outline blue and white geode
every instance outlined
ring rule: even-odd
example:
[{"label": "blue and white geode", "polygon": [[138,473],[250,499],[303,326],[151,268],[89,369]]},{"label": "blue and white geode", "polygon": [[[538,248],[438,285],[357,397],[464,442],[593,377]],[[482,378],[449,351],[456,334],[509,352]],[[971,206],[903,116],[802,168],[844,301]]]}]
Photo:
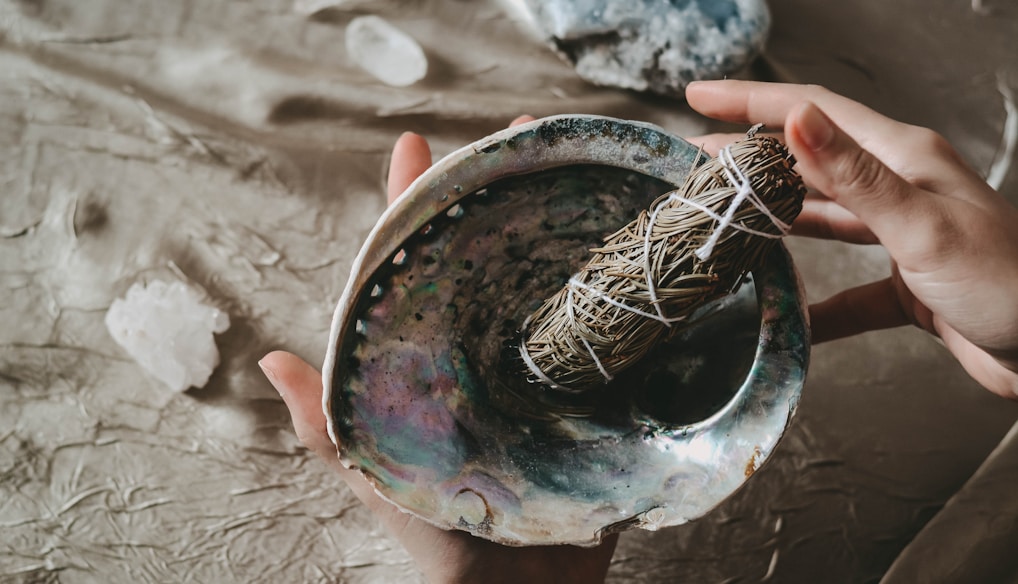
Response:
[{"label": "blue and white geode", "polygon": [[762,51],[770,25],[770,13],[764,0],[522,0],[535,26],[558,53],[574,65],[580,76],[592,83],[671,95],[682,95],[687,84],[695,80],[723,78],[745,67]]}]

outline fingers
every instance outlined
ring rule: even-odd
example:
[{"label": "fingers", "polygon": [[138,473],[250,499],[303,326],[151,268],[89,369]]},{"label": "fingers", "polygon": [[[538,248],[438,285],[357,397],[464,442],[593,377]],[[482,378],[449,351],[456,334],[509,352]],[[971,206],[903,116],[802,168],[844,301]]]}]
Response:
[{"label": "fingers", "polygon": [[762,123],[771,128],[782,128],[788,115],[794,107],[805,101],[811,101],[842,123],[848,120],[855,120],[860,124],[866,124],[866,132],[904,125],[887,118],[856,102],[829,91],[819,86],[728,80],[718,81],[694,82],[687,87],[685,95],[689,104],[694,110],[713,118],[726,121],[751,124]]},{"label": "fingers", "polygon": [[905,325],[911,323],[902,308],[892,279],[888,278],[883,280],[844,291],[824,301],[810,306],[810,312],[813,344],[817,344],[870,331]]},{"label": "fingers", "polygon": [[717,119],[741,123],[763,123],[772,129],[784,128],[793,110],[807,101],[816,105],[848,135],[906,180],[924,189],[947,194],[964,194],[972,190],[973,185],[983,181],[941,135],[931,130],[895,121],[859,103],[817,86],[726,80],[695,82],[686,89],[687,100],[693,109]]},{"label": "fingers", "polygon": [[[904,265],[912,269],[923,269],[942,247],[940,234],[950,220],[940,199],[914,185],[922,183],[916,176],[906,179],[864,148],[813,103],[801,100],[803,96],[812,96],[828,104],[857,127],[865,127],[871,141],[882,132],[894,132],[892,143],[900,145],[891,158],[899,161],[898,165],[935,180],[945,171],[942,158],[925,152],[943,149],[942,143],[917,129],[886,119],[865,107],[819,88],[747,82],[728,81],[697,84],[689,97],[691,105],[711,115],[741,121],[758,120],[785,128],[786,143],[798,162],[797,168],[807,185],[825,194],[829,200],[805,205],[803,213],[794,225],[793,232],[802,235],[869,244],[880,242]],[[711,152],[738,136],[724,134],[714,134],[694,139]],[[898,160],[911,153],[922,162],[912,164]],[[786,119],[779,122],[776,114],[787,111]],[[908,224],[902,225],[902,217],[908,217]],[[936,168],[925,167],[936,163]]]},{"label": "fingers", "polygon": [[[425,172],[432,164],[432,154],[427,140],[421,136],[411,132],[405,132],[397,140],[393,149],[387,181],[387,201],[390,205],[416,178]],[[511,121],[509,128],[535,120],[534,116],[522,115]]]},{"label": "fingers", "polygon": [[268,379],[280,394],[289,409],[297,436],[305,446],[324,458],[335,458],[335,447],[327,434],[326,421],[322,406],[322,378],[318,371],[293,354],[281,351],[275,351],[265,356],[259,364]]},{"label": "fingers", "polygon": [[322,405],[322,378],[317,370],[295,355],[282,351],[275,351],[263,357],[259,364],[268,379],[280,394],[289,409],[296,434],[302,443],[336,469],[357,497],[370,508],[376,511],[388,507],[374,492],[372,488],[358,471],[348,469],[339,461],[335,446],[328,435],[325,416]]},{"label": "fingers", "polygon": [[462,532],[440,530],[401,511],[378,496],[368,482],[356,471],[343,468],[336,458],[334,448],[326,432],[326,420],[321,406],[322,386],[321,377],[315,369],[294,355],[279,350],[265,356],[259,363],[267,377],[283,398],[290,411],[296,431],[303,443],[331,463],[354,493],[375,515],[381,524],[403,544],[426,574],[456,574],[456,569],[475,570],[488,574],[492,573],[488,566],[452,565],[448,562],[468,562],[476,558],[485,558],[486,562],[505,561],[505,569],[518,572],[533,566],[542,570],[536,577],[542,578],[559,570],[565,574],[583,574],[582,581],[601,581],[616,543],[616,536],[608,537],[604,544],[595,548],[554,547],[506,548],[474,537]]},{"label": "fingers", "polygon": [[419,176],[431,166],[431,152],[427,141],[422,137],[411,132],[406,132],[399,137],[394,146],[389,169],[387,184],[387,200],[390,204]]},{"label": "fingers", "polygon": [[[819,194],[814,194],[804,202],[803,210],[793,224],[791,234],[816,238],[836,240],[858,244],[875,244],[879,242],[870,229],[853,214],[834,202]],[[706,152],[713,156],[723,147],[744,138],[745,134],[718,133],[689,138],[689,142],[703,147]],[[785,140],[783,134],[764,134],[781,140]]]},{"label": "fingers", "polygon": [[747,124],[763,123],[772,130],[784,129],[789,114],[799,105],[807,101],[814,103],[860,144],[897,170],[904,168],[915,162],[916,157],[896,146],[903,142],[903,136],[918,129],[886,117],[859,103],[815,85],[798,85],[731,80],[694,82],[686,90],[687,100],[693,109],[716,119]]},{"label": "fingers", "polygon": [[939,250],[942,246],[938,232],[944,228],[944,210],[937,198],[914,187],[864,149],[842,130],[814,104],[805,102],[792,109],[785,126],[787,143],[798,163],[797,168],[805,180],[860,220],[902,265],[913,264],[919,259],[917,250]]},{"label": "fingers", "polygon": [[950,352],[957,357],[964,369],[979,383],[994,393],[1011,400],[1018,400],[1018,372],[1008,368],[985,351],[977,347],[956,330],[941,319],[935,317],[933,323],[937,332]]}]

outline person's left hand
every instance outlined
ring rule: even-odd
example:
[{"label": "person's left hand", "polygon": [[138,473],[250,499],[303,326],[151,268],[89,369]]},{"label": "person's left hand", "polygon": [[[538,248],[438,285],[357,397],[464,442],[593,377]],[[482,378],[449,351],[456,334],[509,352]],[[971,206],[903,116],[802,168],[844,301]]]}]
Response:
[{"label": "person's left hand", "polygon": [[[288,407],[296,433],[301,442],[329,464],[393,537],[404,546],[428,580],[433,583],[482,582],[493,584],[504,582],[545,582],[559,584],[600,582],[604,580],[618,537],[613,535],[595,549],[567,546],[507,547],[481,539],[460,531],[444,531],[400,510],[377,495],[359,471],[346,469],[338,459],[336,447],[327,435],[325,415],[322,408],[323,379],[318,371],[296,356],[278,350],[265,356],[259,364]],[[431,153],[427,142],[416,134],[404,133],[395,144],[388,177],[388,200],[391,204],[413,181],[431,165]],[[533,120],[528,115],[513,120],[514,125]]]}]

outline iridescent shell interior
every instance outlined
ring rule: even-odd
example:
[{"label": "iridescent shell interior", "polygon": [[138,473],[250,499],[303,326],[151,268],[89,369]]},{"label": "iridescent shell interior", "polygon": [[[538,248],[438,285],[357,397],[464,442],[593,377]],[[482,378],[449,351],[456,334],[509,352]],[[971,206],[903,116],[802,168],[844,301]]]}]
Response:
[{"label": "iridescent shell interior", "polygon": [[506,130],[451,154],[429,170],[383,215],[359,255],[336,313],[324,374],[326,415],[343,464],[360,469],[384,498],[431,523],[511,545],[597,544],[605,534],[635,526],[654,529],[700,517],[737,489],[769,455],[793,414],[804,379],[809,344],[803,297],[791,260],[780,245],[735,294],[703,308],[690,327],[609,385],[581,396],[569,396],[526,382],[512,346],[523,320],[585,262],[590,249],[683,179],[702,156],[695,147],[650,125],[592,116],[558,116]]}]

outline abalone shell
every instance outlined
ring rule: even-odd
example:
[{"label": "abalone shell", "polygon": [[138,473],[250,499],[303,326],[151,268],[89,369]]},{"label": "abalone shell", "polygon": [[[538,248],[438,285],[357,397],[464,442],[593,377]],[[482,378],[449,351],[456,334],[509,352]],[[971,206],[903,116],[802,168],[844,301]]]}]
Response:
[{"label": "abalone shell", "polygon": [[558,116],[507,129],[449,155],[421,176],[380,219],[361,251],[336,311],[324,373],[326,415],[343,464],[361,471],[384,499],[442,528],[463,530],[508,545],[569,544],[596,545],[607,533],[633,527],[655,529],[700,517],[737,489],[771,453],[795,409],[805,374],[809,343],[803,294],[788,254],[781,245],[736,293],[701,309],[691,326],[610,384],[582,396],[564,395],[529,382],[510,356],[522,320],[586,261],[588,250],[663,193],[673,189],[702,158],[697,148],[651,125],[594,116]]}]

